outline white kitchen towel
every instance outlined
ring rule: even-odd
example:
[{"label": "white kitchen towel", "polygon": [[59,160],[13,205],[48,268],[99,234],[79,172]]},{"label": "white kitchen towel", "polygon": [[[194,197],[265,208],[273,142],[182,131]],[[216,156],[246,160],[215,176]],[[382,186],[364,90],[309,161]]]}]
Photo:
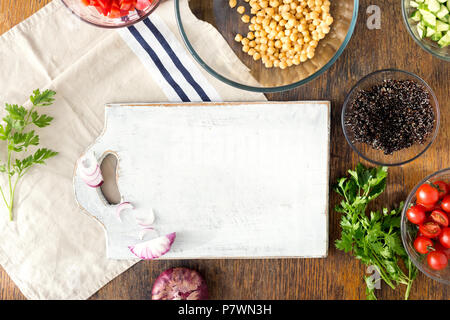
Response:
[{"label": "white kitchen towel", "polygon": [[[51,88],[57,92],[55,104],[42,111],[56,118],[51,126],[38,130],[42,145],[58,151],[59,155],[49,161],[47,166],[33,168],[18,186],[14,222],[9,222],[6,208],[0,206],[0,263],[25,296],[31,299],[86,299],[112,279],[138,261],[119,261],[106,259],[104,230],[93,218],[83,213],[75,202],[72,182],[74,166],[77,159],[102,131],[104,123],[104,107],[106,103],[221,100],[228,101],[264,101],[264,95],[239,90],[224,84],[207,73],[187,54],[177,29],[172,0],[163,1],[151,18],[132,27],[118,31],[97,28],[83,22],[70,13],[59,0],[55,0],[28,19],[4,34],[0,38],[0,104],[7,102],[27,105],[28,96],[37,88]],[[251,77],[218,32],[207,23],[197,20],[192,16],[187,17],[198,30],[198,41],[206,40],[209,47],[215,47],[225,68],[235,68],[251,81]],[[0,152],[0,161],[5,161],[4,152]],[[5,185],[5,177],[1,176],[0,184]],[[1,143],[0,150],[6,147]]]}]

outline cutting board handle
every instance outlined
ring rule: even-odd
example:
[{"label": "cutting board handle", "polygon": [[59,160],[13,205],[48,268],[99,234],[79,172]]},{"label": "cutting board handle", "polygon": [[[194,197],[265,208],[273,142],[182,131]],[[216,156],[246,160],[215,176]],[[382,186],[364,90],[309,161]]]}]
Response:
[{"label": "cutting board handle", "polygon": [[99,164],[101,164],[106,156],[115,152],[105,149],[102,143],[98,143],[96,142],[88,148],[84,154],[80,156],[76,164],[74,176],[74,187],[77,201],[81,207],[82,207],[96,218],[103,224],[105,215],[108,215],[115,210],[116,205],[112,205],[107,201],[102,192],[100,187],[96,188],[91,188],[81,179],[80,175],[79,160],[83,158],[86,154],[91,153],[93,154]]}]

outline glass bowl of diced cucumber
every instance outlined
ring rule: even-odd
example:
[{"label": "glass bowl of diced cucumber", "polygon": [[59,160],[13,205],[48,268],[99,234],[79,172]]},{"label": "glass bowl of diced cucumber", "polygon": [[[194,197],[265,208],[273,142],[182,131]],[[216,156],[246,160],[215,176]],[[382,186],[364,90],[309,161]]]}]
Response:
[{"label": "glass bowl of diced cucumber", "polygon": [[408,31],[419,45],[425,50],[437,57],[450,62],[450,0],[402,0],[402,11],[404,20]]}]

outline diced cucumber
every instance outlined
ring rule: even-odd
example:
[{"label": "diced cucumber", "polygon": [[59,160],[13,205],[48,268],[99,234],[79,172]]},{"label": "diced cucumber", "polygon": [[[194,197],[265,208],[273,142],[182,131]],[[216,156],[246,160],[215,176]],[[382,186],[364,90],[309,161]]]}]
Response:
[{"label": "diced cucumber", "polygon": [[440,9],[440,3],[436,0],[427,0],[425,1],[429,10],[434,13],[438,12]]},{"label": "diced cucumber", "polygon": [[441,5],[441,9],[436,13],[437,18],[441,20],[446,20],[446,15],[449,14],[449,11],[447,7],[443,5]]},{"label": "diced cucumber", "polygon": [[410,17],[413,21],[418,22],[420,21],[422,17],[419,11],[417,10],[413,12]]},{"label": "diced cucumber", "polygon": [[443,48],[449,45],[450,45],[450,32],[448,32],[438,41],[438,45]]},{"label": "diced cucumber", "polygon": [[429,38],[434,41],[439,41],[442,37],[442,32],[438,31],[440,32],[436,32]]},{"label": "diced cucumber", "polygon": [[415,27],[420,38],[427,38],[438,43],[442,47],[450,46],[450,0],[409,0],[411,8],[417,8],[412,10],[410,17],[411,20],[417,23]]},{"label": "diced cucumber", "polygon": [[436,16],[430,12],[427,11],[422,9],[419,9],[420,14],[421,13],[423,21],[424,22],[426,26],[435,27],[436,25]]},{"label": "diced cucumber", "polygon": [[417,31],[420,38],[424,38],[426,33],[425,32],[425,28],[420,24],[418,24],[417,27]]},{"label": "diced cucumber", "polygon": [[436,34],[436,30],[432,28],[428,27],[426,29],[426,35],[424,36],[429,37],[431,37],[435,32]]},{"label": "diced cucumber", "polygon": [[437,20],[436,23],[436,31],[441,31],[445,32],[449,30],[450,29],[450,25],[439,20]]}]

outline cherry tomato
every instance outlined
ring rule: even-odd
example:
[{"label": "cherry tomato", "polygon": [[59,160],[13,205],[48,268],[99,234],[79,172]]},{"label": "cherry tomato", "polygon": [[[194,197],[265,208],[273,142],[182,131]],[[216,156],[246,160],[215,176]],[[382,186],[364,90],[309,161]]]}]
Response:
[{"label": "cherry tomato", "polygon": [[450,195],[448,195],[444,197],[441,202],[441,207],[445,212],[449,213],[450,211]]},{"label": "cherry tomato", "polygon": [[426,212],[430,212],[436,209],[441,209],[441,206],[440,208],[439,204],[425,205],[418,202],[416,202],[416,205],[421,207]]},{"label": "cherry tomato", "polygon": [[439,192],[437,188],[428,183],[425,183],[420,186],[416,192],[417,202],[418,202],[425,205],[434,205],[439,199]]},{"label": "cherry tomato", "polygon": [[448,257],[446,258],[450,260],[450,248],[447,248],[443,246],[440,242],[436,242],[434,246],[435,250],[436,251],[440,251],[444,253],[444,254]]},{"label": "cherry tomato", "polygon": [[432,240],[428,238],[423,236],[418,236],[414,242],[414,247],[418,253],[425,254],[429,252],[430,252],[430,248],[433,248],[433,244]]},{"label": "cherry tomato", "polygon": [[431,222],[426,222],[420,225],[419,226],[419,230],[423,235],[424,236],[430,238],[434,238],[440,235],[441,229],[439,225],[437,223],[430,221]]},{"label": "cherry tomato", "polygon": [[425,220],[426,216],[425,211],[422,206],[416,205],[414,205],[409,208],[406,213],[408,219],[411,223],[418,224],[422,224]]},{"label": "cherry tomato", "polygon": [[445,213],[441,210],[434,210],[431,214],[430,216],[431,220],[435,222],[444,227],[448,227],[449,223],[449,221],[446,213]]},{"label": "cherry tomato", "polygon": [[440,251],[434,251],[430,253],[429,253],[427,257],[427,260],[428,264],[432,269],[437,270],[441,270],[445,268],[448,264],[448,259],[446,255],[442,252]]},{"label": "cherry tomato", "polygon": [[441,199],[446,195],[447,195],[449,190],[449,186],[443,181],[437,181],[432,184],[437,187],[439,195],[439,199]]},{"label": "cherry tomato", "polygon": [[450,248],[450,228],[446,227],[447,228],[443,228],[439,236],[439,241],[444,247],[449,248]]}]

